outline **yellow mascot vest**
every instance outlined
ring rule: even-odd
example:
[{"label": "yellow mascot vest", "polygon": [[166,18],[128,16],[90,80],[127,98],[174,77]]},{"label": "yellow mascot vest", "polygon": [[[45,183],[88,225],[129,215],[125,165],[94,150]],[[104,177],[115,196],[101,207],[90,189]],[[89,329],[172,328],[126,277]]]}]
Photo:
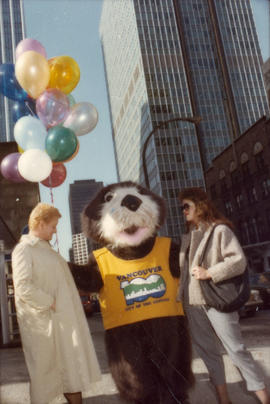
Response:
[{"label": "yellow mascot vest", "polygon": [[179,280],[172,277],[169,267],[169,256],[171,241],[169,238],[157,237],[152,251],[146,256],[142,258],[133,260],[124,260],[116,257],[106,248],[102,248],[93,252],[99,267],[104,284],[99,296],[101,310],[103,318],[104,328],[108,329],[152,318],[183,315],[183,309],[181,303],[176,301],[176,297]]}]

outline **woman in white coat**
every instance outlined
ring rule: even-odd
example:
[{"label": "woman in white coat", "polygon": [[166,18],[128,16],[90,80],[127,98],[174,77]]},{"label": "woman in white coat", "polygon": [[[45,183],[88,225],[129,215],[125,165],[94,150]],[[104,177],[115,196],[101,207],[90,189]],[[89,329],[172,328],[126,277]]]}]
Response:
[{"label": "woman in white coat", "polygon": [[65,260],[51,247],[49,242],[56,231],[58,220],[61,216],[58,210],[51,205],[40,203],[32,210],[29,219],[29,234],[22,236],[12,254],[12,262],[15,297],[17,315],[25,358],[30,378],[30,395],[32,404],[47,404],[62,393],[70,404],[82,404],[82,391],[88,391],[92,383],[100,380],[100,371],[96,355],[80,298],[68,266]]},{"label": "woman in white coat", "polygon": [[[193,344],[195,349],[207,367],[211,381],[215,386],[220,404],[230,404],[226,385],[224,367],[221,353],[216,340],[216,335],[220,339],[229,356],[240,371],[247,384],[248,390],[254,392],[262,404],[270,404],[270,397],[258,368],[250,353],[246,349],[243,342],[239,322],[238,312],[227,313],[221,312],[207,306],[200,287],[200,280],[212,279],[215,283],[239,275],[245,271],[246,261],[242,248],[232,230],[232,224],[216,210],[212,203],[208,200],[207,195],[201,188],[194,188],[187,188],[180,192],[181,207],[187,223],[188,233],[182,236],[180,255],[181,282],[178,299],[183,301],[185,313],[187,316]],[[203,256],[203,266],[199,266],[200,258],[203,252],[209,235],[214,225],[216,225]]]}]

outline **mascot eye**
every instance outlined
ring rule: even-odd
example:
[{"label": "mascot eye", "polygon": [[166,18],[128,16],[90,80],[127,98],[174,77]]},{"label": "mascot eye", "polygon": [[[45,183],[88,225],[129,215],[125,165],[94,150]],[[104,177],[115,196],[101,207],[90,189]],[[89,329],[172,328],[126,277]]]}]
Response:
[{"label": "mascot eye", "polygon": [[107,202],[111,201],[113,197],[113,193],[111,192],[107,192],[109,193],[106,193],[104,197],[104,201]]}]

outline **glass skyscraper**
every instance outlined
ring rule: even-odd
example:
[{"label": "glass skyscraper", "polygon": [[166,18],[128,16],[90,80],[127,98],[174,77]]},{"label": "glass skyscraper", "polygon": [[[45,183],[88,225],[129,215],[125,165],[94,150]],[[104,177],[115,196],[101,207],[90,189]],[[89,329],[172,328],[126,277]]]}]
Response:
[{"label": "glass skyscraper", "polygon": [[147,148],[146,157],[147,168],[151,189],[160,194],[167,200],[168,218],[163,233],[173,237],[180,237],[182,220],[177,195],[181,188],[189,186],[204,186],[204,171],[211,163],[212,159],[263,115],[270,115],[261,68],[261,56],[251,8],[249,0],[104,0],[100,26],[100,33],[103,51],[113,134],[119,179],[124,180],[130,179],[142,183],[144,181],[141,156],[144,143],[149,133],[160,123],[178,117],[199,116],[203,119],[199,125],[185,122],[170,123],[157,131],[151,139]]},{"label": "glass skyscraper", "polygon": [[[17,44],[25,37],[23,11],[23,0],[0,0],[0,37],[1,43],[0,64],[7,63],[15,63],[15,51]],[[14,140],[13,131],[14,124],[12,118],[12,113],[11,109],[15,101],[12,101],[0,94],[0,142],[9,141]]]}]

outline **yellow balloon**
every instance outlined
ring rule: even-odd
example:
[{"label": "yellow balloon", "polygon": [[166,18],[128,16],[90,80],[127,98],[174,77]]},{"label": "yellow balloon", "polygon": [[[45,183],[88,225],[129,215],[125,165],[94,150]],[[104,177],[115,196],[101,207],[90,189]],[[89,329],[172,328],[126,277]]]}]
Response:
[{"label": "yellow balloon", "polygon": [[64,93],[69,94],[77,85],[80,79],[80,70],[78,65],[76,61],[72,57],[68,56],[58,56],[48,60],[50,72],[50,78],[48,86],[50,88],[54,88],[58,89]]},{"label": "yellow balloon", "polygon": [[18,145],[17,144],[18,152],[22,154],[23,152],[24,154],[24,150]]},{"label": "yellow balloon", "polygon": [[38,98],[41,93],[46,89],[50,78],[50,71],[48,62],[46,58],[42,55],[34,51],[28,51],[21,54],[21,55],[16,62],[15,67],[15,75],[19,83],[24,90],[34,99]]}]

